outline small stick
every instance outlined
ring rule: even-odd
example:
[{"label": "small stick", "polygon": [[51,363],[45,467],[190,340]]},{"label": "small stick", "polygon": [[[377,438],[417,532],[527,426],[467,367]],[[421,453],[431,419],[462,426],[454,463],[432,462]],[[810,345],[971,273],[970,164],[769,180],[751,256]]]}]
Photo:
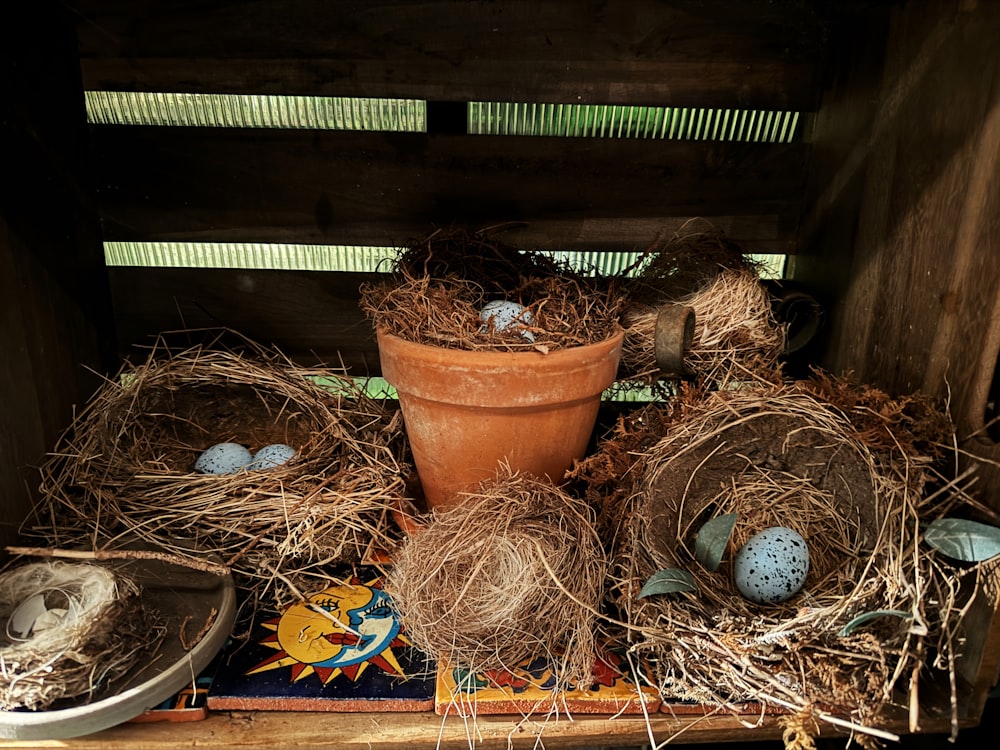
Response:
[{"label": "small stick", "polygon": [[178,634],[182,647],[186,651],[190,651],[194,646],[198,644],[211,628],[215,621],[218,612],[215,607],[212,607],[205,623],[193,639],[188,640],[186,637],[186,629],[192,618],[191,615],[186,616],[182,623]]},{"label": "small stick", "polygon": [[31,556],[103,561],[108,560],[156,560],[218,575],[230,575],[230,569],[227,565],[200,560],[189,559],[179,555],[149,550],[96,550],[90,551],[49,548],[8,546],[4,549],[11,554]]},{"label": "small stick", "polygon": [[362,634],[337,618],[333,613],[317,604],[304,595],[301,591],[291,580],[276,569],[272,567],[271,572],[278,578],[287,585],[292,592],[300,598],[302,604],[312,611],[328,619],[346,632],[356,636],[360,638]]}]

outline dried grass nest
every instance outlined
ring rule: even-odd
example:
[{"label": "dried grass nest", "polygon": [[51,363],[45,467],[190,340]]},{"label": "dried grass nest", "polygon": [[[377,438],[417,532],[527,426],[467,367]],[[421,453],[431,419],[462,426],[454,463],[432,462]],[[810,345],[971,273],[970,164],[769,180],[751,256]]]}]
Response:
[{"label": "dried grass nest", "polygon": [[[950,438],[951,421],[923,397],[894,398],[847,380],[818,375],[809,381],[718,391],[691,388],[654,416],[648,409],[638,423],[624,424],[578,472],[600,490],[611,471],[631,482],[606,511],[625,518],[617,530],[610,598],[629,626],[620,634],[638,660],[649,665],[651,679],[666,700],[690,700],[738,713],[749,702],[788,714],[784,720],[791,744],[818,732],[818,721],[838,723],[871,738],[894,712],[915,710],[924,661],[952,679],[963,610],[958,590],[979,584],[980,567],[957,567],[921,542],[921,523],[945,515],[971,498],[954,482],[945,482],[934,468]],[[810,547],[811,568],[802,592],[783,604],[763,606],[745,600],[734,586],[731,560],[748,537],[769,526],[787,526],[802,534]],[[737,513],[737,523],[719,568],[713,573],[696,561],[695,536],[705,522],[726,513]],[[637,598],[642,587],[656,571],[677,567],[693,574],[697,591]],[[857,625],[855,617],[885,610],[901,612],[907,616],[876,616]]]},{"label": "dried grass nest", "polygon": [[590,507],[553,484],[501,466],[495,479],[483,481],[477,491],[464,494],[461,502],[445,509],[435,508],[426,525],[404,544],[390,571],[387,585],[407,626],[408,637],[426,653],[439,655],[446,664],[476,673],[506,670],[517,674],[519,665],[538,658],[550,661],[558,686],[586,687],[592,684],[596,654],[594,621],[601,601],[607,565]]},{"label": "dried grass nest", "polygon": [[620,370],[622,379],[654,382],[663,377],[655,355],[656,320],[663,305],[678,305],[690,308],[694,314],[694,333],[690,348],[685,357],[685,372],[671,374],[692,377],[717,386],[760,379],[771,383],[780,379],[778,360],[784,349],[784,331],[774,317],[771,296],[761,280],[759,267],[740,246],[718,230],[686,227],[665,241],[657,240],[644,253],[639,272],[624,284],[629,298],[621,319],[625,334]]},{"label": "dried grass nest", "polygon": [[[334,369],[299,367],[279,352],[247,341],[239,348],[220,348],[214,340],[174,353],[160,340],[142,364],[126,364],[118,377],[108,380],[76,418],[41,467],[41,500],[24,532],[56,546],[91,544],[93,539],[134,537],[189,559],[192,541],[203,555],[215,554],[253,589],[272,584],[276,576],[297,580],[328,563],[361,561],[373,549],[390,547],[400,541],[388,515],[393,499],[402,495],[406,468],[399,463],[405,441],[398,412],[365,395],[363,387]],[[196,473],[194,463],[204,449],[221,442],[235,442],[255,449],[280,442],[298,450],[289,463],[268,470],[216,475]]]},{"label": "dried grass nest", "polygon": [[0,643],[0,710],[44,710],[87,702],[104,691],[154,649],[164,632],[155,615],[143,606],[138,586],[129,578],[95,564],[46,561],[16,565],[0,574],[0,620],[6,624]]},{"label": "dried grass nest", "polygon": [[[624,296],[612,280],[586,276],[541,252],[512,247],[490,236],[489,232],[455,229],[437,231],[403,249],[395,262],[390,280],[361,285],[361,307],[375,328],[415,343],[466,350],[545,351],[600,342],[618,333]],[[528,308],[524,316],[534,340],[528,341],[518,329],[499,330],[480,321],[480,310],[492,300],[509,300]]]}]

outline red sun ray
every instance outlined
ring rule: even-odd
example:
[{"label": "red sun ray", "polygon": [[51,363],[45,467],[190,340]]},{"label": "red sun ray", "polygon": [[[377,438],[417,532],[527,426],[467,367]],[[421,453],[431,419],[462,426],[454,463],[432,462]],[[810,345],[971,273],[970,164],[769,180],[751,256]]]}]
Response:
[{"label": "red sun ray", "polygon": [[314,666],[314,670],[322,684],[326,685],[332,678],[333,674],[339,671],[339,668],[322,667]]},{"label": "red sun ray", "polygon": [[350,681],[355,681],[357,677],[358,672],[362,665],[362,663],[348,665],[341,667],[342,672],[349,677]]},{"label": "red sun ray", "polygon": [[391,674],[397,674],[403,676],[405,676],[403,672],[384,658],[381,652],[376,655],[369,658],[369,662],[379,667],[384,671]]},{"label": "red sun ray", "polygon": [[288,658],[288,654],[282,650],[268,657],[254,667],[252,671],[259,671],[274,663],[279,662]]}]

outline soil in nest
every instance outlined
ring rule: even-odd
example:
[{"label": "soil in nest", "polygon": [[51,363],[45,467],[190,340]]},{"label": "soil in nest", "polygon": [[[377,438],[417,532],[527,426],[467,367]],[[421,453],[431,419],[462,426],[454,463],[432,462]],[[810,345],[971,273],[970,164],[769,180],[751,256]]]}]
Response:
[{"label": "soil in nest", "polygon": [[[694,550],[697,531],[713,517],[735,511],[740,518],[731,543],[736,550],[754,534],[771,526],[784,526],[796,529],[810,540],[813,565],[809,574],[812,581],[834,581],[846,557],[864,560],[872,551],[881,527],[874,495],[872,469],[865,457],[842,444],[832,444],[829,433],[816,428],[803,418],[786,414],[762,414],[758,418],[735,423],[716,439],[694,450],[670,457],[658,468],[647,490],[648,531],[643,542],[650,555],[647,559],[694,565],[694,559],[676,547],[680,539],[689,552]],[[833,547],[826,554],[818,554],[821,545]],[[731,578],[727,575],[718,575],[716,584]],[[642,571],[650,576],[655,570]]]},{"label": "soil in nest", "polygon": [[120,435],[119,447],[129,452],[129,440],[136,440],[135,450],[148,451],[150,445],[157,447],[158,459],[166,468],[181,473],[191,472],[201,450],[218,442],[236,442],[253,449],[278,442],[298,447],[311,443],[322,425],[300,408],[290,407],[287,397],[279,393],[268,393],[247,384],[217,382],[213,384],[195,385],[179,390],[151,387],[141,394],[142,408],[136,411],[128,404],[118,404],[130,412],[132,430]]}]

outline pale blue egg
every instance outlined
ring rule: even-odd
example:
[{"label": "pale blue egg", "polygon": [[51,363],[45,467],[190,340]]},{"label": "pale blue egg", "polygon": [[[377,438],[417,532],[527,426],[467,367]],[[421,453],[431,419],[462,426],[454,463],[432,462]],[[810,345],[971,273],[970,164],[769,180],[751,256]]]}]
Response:
[{"label": "pale blue egg", "polygon": [[194,466],[195,471],[206,474],[222,475],[235,473],[246,466],[253,458],[251,452],[245,447],[239,444],[226,442],[213,445],[201,453]]},{"label": "pale blue egg", "polygon": [[272,469],[286,463],[297,454],[296,449],[285,444],[272,444],[260,448],[253,456],[253,460],[247,466],[248,471]]},{"label": "pale blue egg", "polygon": [[516,302],[504,300],[493,300],[484,305],[480,313],[480,319],[484,325],[482,330],[488,330],[488,326],[492,323],[493,330],[500,332],[517,331],[527,341],[533,343],[535,339],[534,334],[526,328],[534,324],[533,316],[528,308]]},{"label": "pale blue egg", "polygon": [[798,532],[786,527],[770,527],[753,536],[738,552],[734,561],[734,582],[742,595],[754,603],[771,604],[785,601],[801,590],[809,571],[810,557],[807,542]]}]

